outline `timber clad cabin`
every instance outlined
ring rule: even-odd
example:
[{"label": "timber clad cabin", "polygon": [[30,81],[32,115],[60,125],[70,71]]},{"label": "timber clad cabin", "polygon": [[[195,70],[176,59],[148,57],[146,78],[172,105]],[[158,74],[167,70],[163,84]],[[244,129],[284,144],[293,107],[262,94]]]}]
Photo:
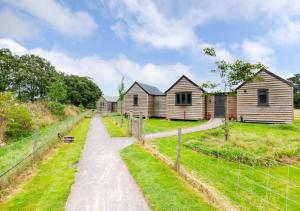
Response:
[{"label": "timber clad cabin", "polygon": [[245,122],[283,123],[293,123],[293,94],[294,88],[293,84],[267,70],[262,70],[256,73],[260,80],[245,82],[236,88],[236,94],[224,93],[205,95],[205,90],[201,89],[197,84],[184,75],[175,82],[164,94],[157,88],[143,83],[135,82],[127,91],[125,95],[124,106],[124,113],[128,114],[133,111],[133,115],[137,115],[141,112],[144,117],[163,117],[168,119],[189,120],[194,120],[216,118],[224,118],[225,114],[225,107],[227,110],[229,119]]},{"label": "timber clad cabin", "polygon": [[118,112],[118,97],[114,96],[110,96],[104,95],[102,96],[101,96],[97,103],[97,111],[99,111],[101,113],[111,113]]}]

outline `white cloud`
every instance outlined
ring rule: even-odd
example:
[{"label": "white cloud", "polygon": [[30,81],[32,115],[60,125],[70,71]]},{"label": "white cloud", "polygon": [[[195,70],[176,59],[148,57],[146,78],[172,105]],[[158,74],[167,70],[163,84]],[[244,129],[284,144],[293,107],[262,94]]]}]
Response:
[{"label": "white cloud", "polygon": [[157,48],[170,48],[177,49],[185,47],[190,47],[197,43],[197,38],[191,26],[187,25],[189,23],[173,18],[169,19],[162,15],[154,3],[150,0],[128,0],[120,1],[110,1],[110,8],[114,10],[117,14],[118,19],[121,19],[126,22],[128,27],[128,31],[133,40],[139,43],[143,43],[148,44]]},{"label": "white cloud", "polygon": [[68,74],[74,74],[84,76],[88,76],[94,79],[94,80],[101,88],[105,94],[117,94],[117,88],[122,76],[125,76],[127,87],[134,81],[139,81],[155,85],[163,91],[166,89],[183,74],[187,75],[193,79],[197,79],[189,67],[181,63],[162,65],[156,65],[152,63],[149,63],[141,65],[131,60],[124,55],[121,54],[114,58],[108,60],[98,56],[88,56],[77,58],[66,53],[55,50],[47,50],[39,48],[27,49],[11,39],[0,39],[0,47],[10,48],[12,52],[20,54],[35,54],[43,57],[50,61],[57,69]]},{"label": "white cloud", "polygon": [[75,11],[77,12],[72,11],[68,8],[59,3],[55,0],[41,0],[37,1],[35,0],[19,0],[13,1],[9,0],[5,0],[6,4],[12,5],[21,10],[48,23],[52,28],[67,36],[86,36],[91,34],[97,27],[97,26],[94,20],[88,13],[81,11]]},{"label": "white cloud", "polygon": [[0,36],[7,37],[9,37],[19,39],[23,39],[30,38],[36,34],[37,30],[32,23],[31,23],[25,18],[21,16],[16,14],[10,10],[6,9],[5,9],[1,11],[0,12]]},{"label": "white cloud", "polygon": [[249,60],[251,62],[261,62],[265,64],[270,65],[273,63],[273,56],[274,52],[272,48],[268,47],[261,42],[259,41],[248,40],[244,40],[244,41],[241,47],[244,54],[248,61]]}]

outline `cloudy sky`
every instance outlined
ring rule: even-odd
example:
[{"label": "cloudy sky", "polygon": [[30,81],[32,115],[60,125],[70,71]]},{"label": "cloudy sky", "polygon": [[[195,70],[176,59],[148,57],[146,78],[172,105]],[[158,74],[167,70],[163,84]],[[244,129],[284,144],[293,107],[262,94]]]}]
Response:
[{"label": "cloudy sky", "polygon": [[204,56],[201,50],[205,47],[216,47],[219,58],[231,61],[238,58],[253,62],[261,62],[267,65],[269,69],[283,77],[287,77],[295,73],[300,73],[300,0],[253,0],[249,1],[237,0],[100,0],[0,0],[0,48],[5,47],[20,55],[28,53],[35,54],[45,57],[61,71],[71,74],[90,76],[98,84],[105,94],[116,95],[118,84],[123,75],[126,80],[126,87],[130,86],[132,82],[139,81],[156,85],[164,92],[183,73],[198,83],[210,80],[218,80],[217,76],[208,71],[214,67],[214,61]]}]

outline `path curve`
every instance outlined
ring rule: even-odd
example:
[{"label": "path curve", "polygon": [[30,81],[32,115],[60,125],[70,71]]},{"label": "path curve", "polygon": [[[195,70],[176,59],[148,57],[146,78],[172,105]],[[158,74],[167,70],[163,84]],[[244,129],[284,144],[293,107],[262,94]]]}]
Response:
[{"label": "path curve", "polygon": [[66,210],[71,211],[94,211],[98,210],[105,211],[146,211],[150,210],[147,203],[135,181],[128,170],[126,165],[119,155],[119,151],[123,148],[133,143],[136,139],[132,138],[121,138],[111,139],[107,132],[105,127],[102,122],[100,117],[97,115],[92,119],[87,139],[78,166],[78,172],[66,205]]},{"label": "path curve", "polygon": [[[223,124],[223,119],[221,118],[212,118],[206,123],[198,126],[187,128],[182,129],[182,134],[190,133],[195,132],[211,129],[218,127]],[[159,132],[160,133],[145,134],[144,137],[145,140],[149,140],[166,137],[173,136],[178,134],[178,130],[171,130],[173,131]]]}]

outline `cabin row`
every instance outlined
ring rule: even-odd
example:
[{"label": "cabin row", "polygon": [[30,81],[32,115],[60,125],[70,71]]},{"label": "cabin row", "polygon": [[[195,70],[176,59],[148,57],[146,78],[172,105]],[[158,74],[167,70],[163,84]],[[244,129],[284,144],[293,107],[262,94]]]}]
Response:
[{"label": "cabin row", "polygon": [[229,119],[247,122],[286,123],[293,123],[293,96],[294,88],[293,84],[273,73],[267,70],[260,70],[257,74],[261,80],[250,82],[245,82],[236,88],[236,94],[232,95],[227,93],[211,94],[202,89],[194,82],[184,75],[177,80],[170,88],[163,93],[157,87],[135,81],[125,94],[124,101],[124,113],[128,115],[131,111],[135,116],[141,114],[145,117],[158,117],[170,119],[185,120],[195,120],[215,118],[223,118],[225,115],[225,107],[227,110]]}]

